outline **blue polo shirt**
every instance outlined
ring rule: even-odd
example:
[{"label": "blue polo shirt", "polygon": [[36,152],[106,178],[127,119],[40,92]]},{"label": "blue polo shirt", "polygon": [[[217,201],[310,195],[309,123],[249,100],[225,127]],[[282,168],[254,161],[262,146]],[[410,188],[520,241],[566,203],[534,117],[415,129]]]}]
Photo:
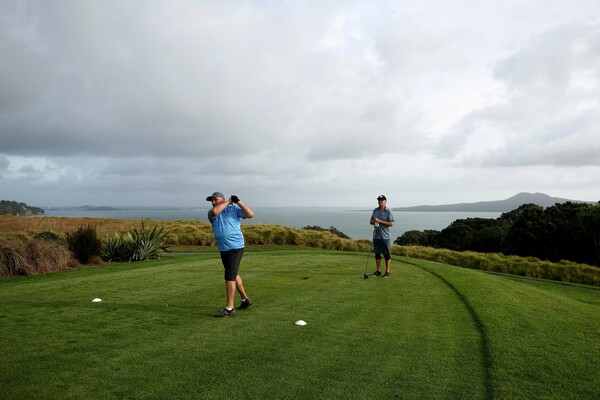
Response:
[{"label": "blue polo shirt", "polygon": [[[395,222],[393,215],[391,210],[386,207],[384,210],[379,210],[379,208],[375,208],[370,219],[377,218],[384,221],[391,222]],[[390,227],[386,226],[380,224],[378,228],[374,229],[373,238],[378,239],[391,240],[390,233]]]},{"label": "blue polo shirt", "polygon": [[209,211],[209,221],[211,222],[218,249],[220,252],[244,248],[245,244],[243,235],[241,231],[241,219],[244,218],[242,209],[235,204],[231,204],[224,209],[221,213],[211,220]]}]

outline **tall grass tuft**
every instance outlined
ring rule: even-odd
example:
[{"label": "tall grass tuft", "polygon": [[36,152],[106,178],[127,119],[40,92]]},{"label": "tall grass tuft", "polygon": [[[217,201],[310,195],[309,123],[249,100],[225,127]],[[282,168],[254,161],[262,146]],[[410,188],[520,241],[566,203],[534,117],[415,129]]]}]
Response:
[{"label": "tall grass tuft", "polygon": [[44,240],[39,240],[22,237],[20,238],[0,241],[0,276],[4,277],[13,276],[25,276],[42,274],[74,267],[78,265],[77,261],[73,257],[69,250],[60,241]]}]

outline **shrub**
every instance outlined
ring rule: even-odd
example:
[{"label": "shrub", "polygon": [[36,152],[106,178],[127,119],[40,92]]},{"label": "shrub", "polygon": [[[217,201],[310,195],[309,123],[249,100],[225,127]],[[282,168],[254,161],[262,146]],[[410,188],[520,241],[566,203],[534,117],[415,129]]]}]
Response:
[{"label": "shrub", "polygon": [[74,232],[67,233],[66,238],[68,247],[73,253],[76,259],[80,261],[83,264],[87,264],[91,258],[100,256],[102,248],[102,241],[98,236],[95,226],[89,225],[85,227],[81,227]]},{"label": "shrub", "polygon": [[306,230],[314,230],[324,232],[329,232],[341,238],[346,239],[351,239],[349,236],[340,231],[336,228],[332,226],[328,229],[323,228],[319,226],[307,226],[301,229]]},{"label": "shrub", "polygon": [[51,231],[43,231],[33,235],[34,239],[45,240],[58,241],[61,239],[59,235],[58,234]]},{"label": "shrub", "polygon": [[168,233],[164,232],[164,228],[155,226],[147,232],[142,219],[141,224],[141,230],[139,231],[134,228],[131,232],[133,252],[131,259],[133,261],[140,261],[150,259],[159,259],[161,251],[167,251],[167,248],[162,245]]},{"label": "shrub", "polygon": [[[196,223],[192,224],[188,223],[180,223],[178,224],[171,224],[168,228],[168,234],[164,239],[164,244],[169,245],[180,245],[187,246],[191,245],[200,246],[207,246],[214,245],[214,237],[210,225],[203,223]],[[167,224],[162,220],[163,228]]]},{"label": "shrub", "polygon": [[114,235],[107,238],[102,246],[101,253],[103,259],[107,261],[140,261],[150,259],[156,259],[160,258],[161,251],[169,251],[163,244],[168,234],[163,227],[159,228],[155,226],[151,229],[147,230],[142,219],[140,231],[134,228],[129,232]]},{"label": "shrub", "polygon": [[104,242],[101,251],[101,256],[105,261],[112,262],[121,262],[130,261],[133,254],[131,235],[127,233],[117,233],[109,237]]},{"label": "shrub", "polygon": [[[242,230],[245,239],[245,243],[249,245],[253,245],[270,244],[270,238],[272,234],[271,230],[268,226],[264,225],[256,225],[251,224],[247,225],[242,225]],[[214,237],[212,234],[211,232],[211,236]]]},{"label": "shrub", "polygon": [[0,241],[0,276],[6,276],[33,275],[56,271],[73,267],[77,265],[68,249],[61,243],[57,241],[39,240],[22,237],[17,239],[13,239],[6,241]]},{"label": "shrub", "polygon": [[371,240],[364,239],[360,239],[353,242],[357,244],[357,250],[360,251],[369,251],[369,252],[373,250],[373,245]]},{"label": "shrub", "polygon": [[34,271],[31,267],[23,251],[18,249],[20,246],[3,245],[0,249],[0,272],[2,276],[29,275]]}]

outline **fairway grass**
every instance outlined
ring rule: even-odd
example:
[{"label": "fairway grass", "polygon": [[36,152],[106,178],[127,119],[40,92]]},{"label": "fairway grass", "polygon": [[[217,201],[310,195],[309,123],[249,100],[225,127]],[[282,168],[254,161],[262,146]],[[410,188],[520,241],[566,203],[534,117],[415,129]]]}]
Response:
[{"label": "fairway grass", "polygon": [[[236,318],[218,319],[211,316],[225,305],[222,265],[218,253],[174,255],[158,261],[104,266],[0,281],[0,344],[3,352],[0,367],[0,398],[17,399],[431,399],[586,399],[600,396],[598,361],[600,357],[600,292],[539,282],[515,281],[499,275],[395,256],[390,279],[362,277],[367,254],[317,250],[247,251],[239,271],[254,305],[249,310],[239,310]],[[298,319],[306,320],[307,326],[295,326]],[[102,303],[90,302],[98,296]]]}]

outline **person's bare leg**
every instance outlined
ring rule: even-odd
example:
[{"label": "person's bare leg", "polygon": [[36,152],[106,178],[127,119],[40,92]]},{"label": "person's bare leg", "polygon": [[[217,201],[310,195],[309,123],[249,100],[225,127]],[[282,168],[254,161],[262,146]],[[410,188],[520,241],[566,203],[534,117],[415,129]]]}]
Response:
[{"label": "person's bare leg", "polygon": [[390,272],[390,268],[391,260],[386,260],[386,267],[385,274],[389,274]]},{"label": "person's bare leg", "polygon": [[246,299],[247,297],[243,284],[242,278],[238,275],[235,282],[238,293],[239,292],[242,301]]},{"label": "person's bare leg", "polygon": [[226,307],[229,308],[234,308],[234,299],[236,287],[236,281],[231,281],[225,280],[226,288],[227,302]]},{"label": "person's bare leg", "polygon": [[376,259],[376,271],[379,272],[381,271],[381,259]]}]

